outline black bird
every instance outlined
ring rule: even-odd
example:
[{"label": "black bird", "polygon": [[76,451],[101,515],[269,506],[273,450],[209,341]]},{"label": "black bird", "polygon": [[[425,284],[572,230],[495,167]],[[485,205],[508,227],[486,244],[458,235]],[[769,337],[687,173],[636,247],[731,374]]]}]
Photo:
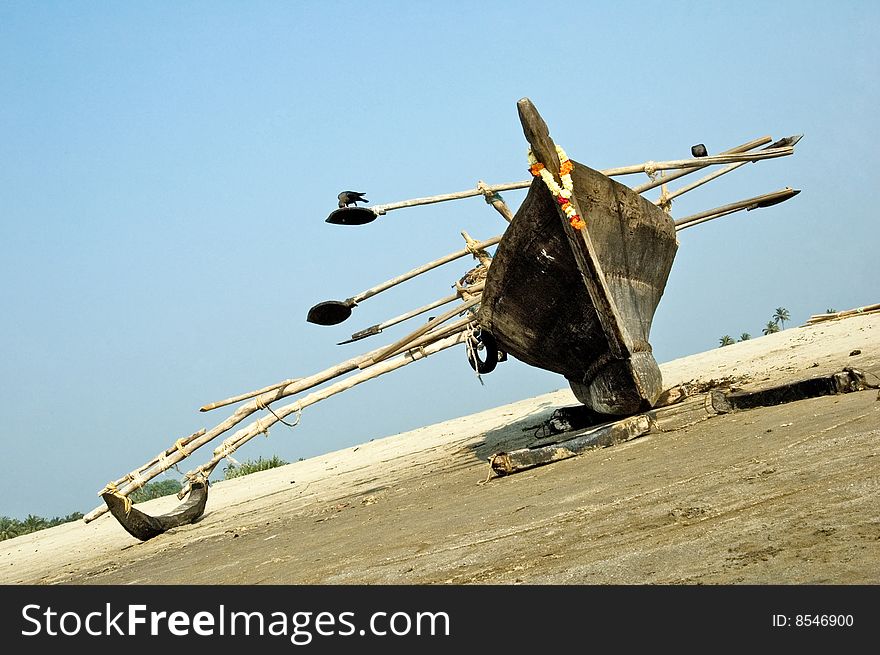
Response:
[{"label": "black bird", "polygon": [[350,191],[343,191],[338,196],[339,203],[338,204],[339,208],[343,208],[350,205],[354,205],[357,206],[356,202],[370,202],[363,197],[366,193]]},{"label": "black bird", "polygon": [[691,152],[693,157],[697,158],[702,157],[706,157],[708,153],[706,148],[704,144],[698,144],[691,147]]}]

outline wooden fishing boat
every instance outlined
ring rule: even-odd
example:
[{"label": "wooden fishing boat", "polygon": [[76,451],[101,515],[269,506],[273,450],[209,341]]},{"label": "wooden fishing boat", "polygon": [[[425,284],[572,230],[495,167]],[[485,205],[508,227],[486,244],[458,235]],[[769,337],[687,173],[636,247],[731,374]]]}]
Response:
[{"label": "wooden fishing boat", "polygon": [[[582,164],[572,161],[573,201],[587,225],[575,228],[542,179],[537,176],[498,246],[488,272],[479,313],[479,324],[497,341],[497,348],[528,364],[564,375],[578,400],[600,414],[628,415],[651,407],[662,391],[661,375],[649,341],[652,320],[666,284],[678,246],[674,222],[665,211],[626,186]],[[529,102],[520,112],[533,149],[544,164],[552,161],[556,150],[542,121]]]},{"label": "wooden fishing boat", "polygon": [[[148,462],[106,485],[99,493],[105,504],[83,517],[87,523],[109,511],[131,535],[143,541],[199,519],[205,510],[210,476],[222,460],[279,422],[294,428],[304,409],[358,385],[450,348],[466,345],[469,363],[480,373],[488,373],[509,354],[529,365],[564,375],[580,403],[595,414],[620,417],[633,415],[653,407],[663,391],[663,381],[649,341],[652,322],[678,248],[677,231],[738,211],[770,206],[793,197],[799,191],[789,188],[732,203],[673,221],[668,212],[671,199],[752,161],[791,155],[799,136],[781,139],[756,152],[772,140],[765,136],[709,157],[703,149],[695,159],[647,163],[599,171],[569,159],[552,141],[545,123],[527,97],[517,103],[524,134],[531,147],[533,180],[490,186],[480,181],[475,189],[369,207],[341,206],[326,219],[331,224],[354,226],[368,223],[392,210],[482,195],[507,223],[504,234],[478,241],[462,230],[466,247],[424,264],[345,299],[320,301],[307,312],[308,322],[330,326],[346,321],[363,301],[447,263],[471,256],[478,263],[453,285],[456,292],[355,333],[339,345],[382,334],[383,330],[451,303],[456,303],[400,339],[312,374],[289,379],[201,406],[202,413],[242,402],[225,420],[179,439]],[[252,421],[225,437],[205,463],[187,472],[178,499],[188,499],[167,515],[150,516],[132,505],[128,495],[252,416]],[[665,183],[704,168],[722,164],[727,166],[668,194]],[[514,214],[497,192],[528,188],[527,196]],[[649,174],[651,182],[630,188],[611,178],[638,172]],[[640,193],[662,185],[661,199],[651,203]],[[270,404],[298,395],[295,401],[272,408]],[[656,170],[673,171],[656,178]]]}]

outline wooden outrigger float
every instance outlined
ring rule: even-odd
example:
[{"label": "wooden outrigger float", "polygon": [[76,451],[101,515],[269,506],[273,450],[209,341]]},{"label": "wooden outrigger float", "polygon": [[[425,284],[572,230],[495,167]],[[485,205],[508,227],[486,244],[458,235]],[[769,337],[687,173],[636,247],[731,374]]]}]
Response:
[{"label": "wooden outrigger float", "polygon": [[[224,422],[181,439],[144,465],[108,485],[98,493],[106,503],[83,517],[87,523],[108,511],[134,536],[142,541],[198,519],[205,511],[210,476],[217,465],[254,437],[280,422],[293,427],[306,407],[447,348],[465,344],[469,363],[479,374],[490,372],[509,355],[530,365],[564,375],[579,402],[595,414],[619,419],[652,409],[663,391],[663,382],[648,339],[654,314],[665,288],[678,246],[676,232],[731,213],[770,206],[800,193],[790,188],[736,202],[674,221],[670,215],[671,200],[749,162],[791,155],[800,136],[775,141],[766,136],[712,156],[643,164],[599,171],[569,159],[551,139],[547,125],[526,97],[517,106],[530,151],[533,180],[493,186],[480,182],[474,190],[371,207],[344,206],[332,211],[326,222],[339,225],[363,225],[395,209],[482,195],[508,222],[504,234],[477,242],[462,230],[466,247],[343,300],[326,300],[309,309],[307,321],[330,326],[348,320],[357,304],[403,282],[448,263],[470,256],[477,264],[455,283],[455,293],[353,334],[348,343],[380,334],[387,328],[443,306],[457,303],[399,340],[306,377],[294,378],[202,406],[202,412],[242,402]],[[128,495],[257,412],[266,412],[222,441],[205,464],[187,472],[179,498],[190,497],[173,512],[154,518],[132,506]],[[716,164],[723,168],[671,193],[666,183]],[[529,191],[515,215],[498,192],[525,188]],[[631,188],[611,178],[645,172],[652,181]],[[640,194],[660,186],[661,198],[652,202]],[[270,404],[307,391],[311,392],[281,407]],[[283,419],[295,414],[292,425]]]}]

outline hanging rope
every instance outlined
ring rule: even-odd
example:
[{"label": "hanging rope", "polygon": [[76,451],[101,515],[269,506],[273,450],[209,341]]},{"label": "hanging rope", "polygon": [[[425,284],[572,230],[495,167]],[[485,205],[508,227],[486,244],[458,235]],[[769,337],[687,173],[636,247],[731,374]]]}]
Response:
[{"label": "hanging rope", "polygon": [[[268,411],[281,423],[291,428],[295,427],[299,423],[301,416],[301,408],[297,410],[297,418],[292,424],[285,421],[275,413],[269,405],[262,400],[261,396],[257,396],[255,399],[255,404],[258,409],[263,409]],[[268,436],[268,428],[264,428],[261,432]]]},{"label": "hanging rope", "polygon": [[182,454],[184,458],[189,456],[190,452],[184,447],[184,441],[182,437],[175,442],[175,448]]},{"label": "hanging rope", "polygon": [[114,482],[109,482],[101,492],[99,495],[103,495],[105,493],[109,493],[114,496],[121,499],[123,501],[125,514],[128,516],[132,507],[132,503],[131,499],[121,493]]},{"label": "hanging rope", "polygon": [[471,325],[466,332],[467,336],[466,343],[467,354],[469,362],[475,373],[478,380],[482,386],[486,386],[479,371],[480,367],[480,362],[477,351],[479,341],[477,335],[477,329],[475,325]]},{"label": "hanging rope", "polygon": [[[267,405],[265,407],[278,421],[292,429],[294,427],[300,422],[302,411],[301,407],[296,410],[296,419],[292,424],[285,421],[280,417]],[[268,430],[265,431],[268,437]]]}]

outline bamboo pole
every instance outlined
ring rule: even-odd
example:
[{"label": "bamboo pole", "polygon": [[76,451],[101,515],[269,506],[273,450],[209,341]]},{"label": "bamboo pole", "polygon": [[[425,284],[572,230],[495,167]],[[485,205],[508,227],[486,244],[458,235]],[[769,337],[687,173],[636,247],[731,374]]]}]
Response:
[{"label": "bamboo pole", "polygon": [[[599,171],[610,177],[646,172],[648,170],[658,170],[685,169],[679,174],[668,177],[663,181],[667,182],[706,166],[733,161],[744,161],[724,158],[738,153],[743,153],[756,147],[770,142],[772,137],[763,137],[724,152],[717,156],[691,159],[655,162],[646,162],[641,164],[605,169]],[[532,179],[515,182],[492,185],[479,181],[476,188],[458,192],[422,197],[369,207],[376,215],[382,215],[392,210],[467,198],[482,195],[493,194],[503,191],[526,189],[531,185]],[[759,159],[783,156],[791,152],[762,155]],[[499,209],[503,216],[507,219],[506,213]],[[658,186],[660,182],[647,188]],[[754,160],[745,158],[745,162]]]},{"label": "bamboo pole", "polygon": [[[143,486],[149,478],[143,478],[149,472],[152,467],[167,460],[169,456],[177,450],[181,448],[185,449],[188,444],[206,433],[206,428],[202,429],[178,440],[175,445],[163,451],[154,458],[145,464],[122,477],[112,482],[111,485],[118,487],[119,485],[131,483],[131,492]],[[163,468],[160,473],[168,468]]]},{"label": "bamboo pole", "polygon": [[796,195],[800,192],[787,186],[785,189],[758,196],[694,214],[675,221],[675,229],[684,229],[692,224],[731,213],[743,209],[749,210],[778,203]]},{"label": "bamboo pole", "polygon": [[512,221],[513,217],[513,214],[508,206],[501,196],[496,191],[492,191],[482,180],[478,181],[477,189],[479,189],[484,196],[487,203],[494,207],[508,223]]},{"label": "bamboo pole", "polygon": [[[350,339],[337,345],[348,343],[379,334],[385,329],[447,304],[456,300],[461,297],[461,293],[457,292],[455,293],[434,301],[428,304],[359,331],[354,333]],[[485,282],[480,282],[466,288],[465,291],[470,294],[482,291],[484,287]]]},{"label": "bamboo pole", "polygon": [[443,327],[438,326],[425,334],[402,345],[389,355],[386,359],[398,355],[402,353],[422,347],[427,344],[450,335],[455,332],[466,331],[476,324],[475,320],[468,317],[461,319]]},{"label": "bamboo pole", "polygon": [[[746,152],[697,158],[659,162],[647,162],[642,164],[601,171],[608,176],[624,175],[636,173],[660,170],[702,168],[706,166],[735,162],[748,162],[787,156],[793,154],[794,146],[786,146],[752,153]],[[659,179],[660,185],[670,180]]]},{"label": "bamboo pole", "polygon": [[[668,202],[677,197],[739,168],[751,162],[746,161],[731,164],[708,175],[690,184],[684,186],[658,199],[654,204],[659,204],[664,200]],[[783,138],[770,146],[765,151],[776,147],[789,146],[794,146],[800,139],[802,135]],[[668,176],[661,180],[664,184],[670,180],[682,175],[676,175],[674,176]]]},{"label": "bamboo pole", "polygon": [[428,322],[416,330],[407,335],[396,342],[382,349],[376,354],[370,358],[363,361],[358,367],[362,369],[372,366],[391,356],[414,340],[428,332],[448,320],[458,315],[477,304],[481,301],[482,296],[479,295],[460,304]]},{"label": "bamboo pole", "polygon": [[[382,349],[377,349],[366,354],[342,362],[286,386],[276,388],[253,397],[251,401],[238,407],[230,416],[210,430],[203,433],[188,443],[187,454],[169,448],[166,452],[168,456],[163,462],[161,470],[151,471],[149,476],[143,476],[148,480],[171,468],[190,454],[241,422],[251,415],[272,402],[313,388],[330,380],[355,370],[364,359],[379,353]],[[106,507],[100,507],[84,517],[86,523],[106,512]],[[121,495],[126,496],[135,489],[122,478],[123,484],[118,490]]]},{"label": "bamboo pole", "polygon": [[477,252],[498,244],[504,235],[499,235],[454,252],[412,270],[365,291],[353,297],[356,303],[360,302],[390,288],[440,266],[470,254],[476,256]]},{"label": "bamboo pole", "polygon": [[[633,187],[634,192],[641,193],[689,174],[708,166],[710,165],[705,163],[705,166],[685,169],[673,174],[666,175],[662,175],[647,183]],[[771,142],[773,137],[767,136],[758,138],[722,152],[721,155],[726,155],[743,153]],[[703,160],[707,158],[699,158]]]},{"label": "bamboo pole", "polygon": [[464,248],[416,268],[408,272],[362,292],[351,299],[356,303],[360,302],[390,288],[440,266],[470,254],[474,254],[478,251],[497,245],[501,241],[503,234],[477,243],[475,245]]},{"label": "bamboo pole", "polygon": [[[267,407],[269,403],[313,388],[327,381],[358,369],[358,364],[367,358],[374,356],[384,349],[377,349],[364,355],[350,359],[293,383],[284,387],[279,387],[256,396],[249,402],[237,408],[230,416],[210,430],[197,432],[195,438],[188,442],[185,451],[174,447],[165,451],[167,457],[163,458],[160,466],[140,475],[139,485],[133,485],[127,476],[117,481],[119,495],[126,496],[140,486],[178,463],[202,446],[234,427],[260,409]],[[86,524],[107,512],[106,505],[95,509],[84,517]],[[136,470],[141,471],[148,466],[143,466]]]},{"label": "bamboo pole", "polygon": [[403,274],[375,286],[347,299],[344,303],[353,306],[386,290],[445,264],[470,254],[476,255],[478,251],[497,245],[504,235],[500,235],[474,244],[417,267]]},{"label": "bamboo pole", "polygon": [[[653,203],[659,205],[664,202],[669,203],[675,198],[684,194],[705,184],[750,162],[738,162],[716,171],[690,184],[682,186],[674,191],[662,194],[660,198]],[[666,185],[665,181],[662,186],[664,189]]]},{"label": "bamboo pole", "polygon": [[[254,437],[265,432],[273,425],[291,414],[300,412],[307,407],[371,379],[375,378],[463,342],[467,337],[461,332],[439,340],[418,350],[409,351],[396,358],[385,361],[368,370],[363,371],[310,394],[299,400],[274,410],[272,414],[256,421],[227,438],[215,449],[213,457],[206,463],[186,474],[188,480],[196,479],[200,476],[209,476],[217,464]],[[178,494],[180,498],[188,492],[189,483]]]},{"label": "bamboo pole", "polygon": [[729,209],[725,211],[705,216],[682,225],[676,225],[675,230],[677,232],[681,230],[696,226],[702,223],[717,219],[742,210],[746,207],[740,207],[733,209]]},{"label": "bamboo pole", "polygon": [[857,308],[836,312],[812,315],[808,319],[807,324],[832,320],[836,320],[853,316],[872,313],[880,311],[880,304],[873,304]]},{"label": "bamboo pole", "polygon": [[253,397],[300,381],[303,378],[294,378],[285,380],[257,390],[248,392],[219,401],[204,405],[200,409],[201,413],[217,408],[229,405],[239,401],[248,399]]},{"label": "bamboo pole", "polygon": [[369,207],[377,214],[384,214],[388,211],[415,206],[467,198],[485,194],[486,192],[490,193],[527,188],[531,184],[531,180],[503,184],[478,186],[475,188],[460,192],[424,197]]}]

